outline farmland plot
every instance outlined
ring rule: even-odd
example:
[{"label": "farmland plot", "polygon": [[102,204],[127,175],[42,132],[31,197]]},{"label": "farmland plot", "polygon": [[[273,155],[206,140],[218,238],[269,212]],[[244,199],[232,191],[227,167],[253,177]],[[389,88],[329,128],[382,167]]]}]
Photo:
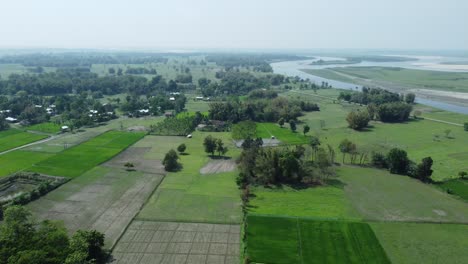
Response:
[{"label": "farmland plot", "polygon": [[247,243],[248,249],[247,256],[255,263],[390,263],[383,249],[368,224],[360,222],[328,221],[302,218],[268,217],[256,215],[249,215],[247,219]]},{"label": "farmland plot", "polygon": [[1,152],[18,147],[47,138],[48,136],[47,135],[43,135],[26,132],[21,131],[16,129],[9,129],[11,130],[1,131],[0,134],[0,152]]},{"label": "farmland plot", "polygon": [[117,244],[113,252],[113,264],[142,264],[165,263],[191,263],[195,264],[216,263],[239,264],[240,240],[240,225],[229,225],[198,223],[161,222],[149,221],[133,221],[132,223]]}]

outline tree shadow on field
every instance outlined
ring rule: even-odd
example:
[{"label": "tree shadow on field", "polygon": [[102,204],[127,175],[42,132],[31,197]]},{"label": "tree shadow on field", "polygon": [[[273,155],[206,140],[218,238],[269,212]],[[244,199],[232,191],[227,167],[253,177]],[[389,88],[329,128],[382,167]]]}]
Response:
[{"label": "tree shadow on field", "polygon": [[210,155],[209,157],[214,160],[230,160],[231,158],[232,157],[224,156],[212,156]]},{"label": "tree shadow on field", "polygon": [[343,188],[347,185],[345,183],[337,179],[327,179],[329,180],[325,180],[325,182],[327,185],[342,189],[345,189]]},{"label": "tree shadow on field", "polygon": [[183,153],[179,153],[179,155],[183,156],[187,156],[191,154],[190,153],[182,152]]}]

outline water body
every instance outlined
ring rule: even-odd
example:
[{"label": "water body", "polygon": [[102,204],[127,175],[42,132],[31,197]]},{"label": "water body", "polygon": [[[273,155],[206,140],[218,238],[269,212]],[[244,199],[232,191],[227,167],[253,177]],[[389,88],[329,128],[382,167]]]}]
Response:
[{"label": "water body", "polygon": [[[338,67],[360,66],[362,67],[366,66],[391,67],[398,67],[411,69],[428,70],[443,70],[441,69],[435,69],[436,65],[442,62],[459,61],[466,61],[466,58],[437,57],[423,56],[419,56],[417,61],[395,62],[372,62],[364,61],[360,63],[344,65],[343,64],[329,65],[310,65],[312,62],[320,59],[325,60],[339,60],[344,58],[320,57],[315,57],[315,59],[298,61],[287,61],[271,63],[272,68],[275,73],[281,74],[293,77],[297,76],[303,79],[307,79],[318,84],[325,82],[337,89],[358,90],[362,89],[362,86],[351,83],[343,82],[320,77],[301,71],[301,69],[320,69]],[[452,112],[464,114],[468,114],[468,107],[460,106],[440,101],[416,98],[416,102],[422,104]],[[426,65],[433,65],[433,68],[427,68]],[[453,70],[443,69],[446,71],[455,71]],[[459,71],[468,71],[468,70],[456,70]]]}]

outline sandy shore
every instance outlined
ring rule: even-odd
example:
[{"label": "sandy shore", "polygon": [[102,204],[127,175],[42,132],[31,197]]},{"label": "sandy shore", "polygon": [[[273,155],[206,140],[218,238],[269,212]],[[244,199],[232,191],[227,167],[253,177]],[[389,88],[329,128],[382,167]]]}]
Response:
[{"label": "sandy shore", "polygon": [[419,66],[423,68],[431,69],[436,70],[447,70],[464,71],[468,71],[468,65],[454,64],[453,65],[449,64],[429,63],[414,63],[411,65]]},{"label": "sandy shore", "polygon": [[410,91],[419,94],[417,93],[429,96],[438,96],[454,98],[459,99],[468,100],[468,93],[455,92],[445,91],[436,90],[422,89],[412,89],[408,91]]}]

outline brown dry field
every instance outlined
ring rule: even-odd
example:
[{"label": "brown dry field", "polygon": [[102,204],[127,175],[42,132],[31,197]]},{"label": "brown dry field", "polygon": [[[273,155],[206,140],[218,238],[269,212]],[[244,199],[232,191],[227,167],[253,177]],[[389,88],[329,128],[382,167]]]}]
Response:
[{"label": "brown dry field", "polygon": [[160,264],[164,263],[185,264],[204,264],[208,263],[219,264],[238,264],[240,257],[240,225],[229,225],[197,223],[160,222],[150,221],[133,221],[114,249],[113,254],[112,264]]},{"label": "brown dry field", "polygon": [[[71,233],[79,229],[91,230],[95,229],[105,234],[106,242],[106,247],[111,248],[122,234],[135,216],[164,177],[162,167],[159,161],[152,161],[144,160],[143,156],[149,148],[135,148],[131,147],[108,162],[89,171],[55,190],[38,200],[28,205],[38,219],[62,220]],[[135,171],[125,171],[123,164],[128,161],[135,162]]]},{"label": "brown dry field", "polygon": [[226,172],[234,171],[236,168],[236,164],[234,160],[229,159],[227,160],[214,160],[207,163],[204,167],[200,169],[200,173],[203,174],[212,174]]}]

